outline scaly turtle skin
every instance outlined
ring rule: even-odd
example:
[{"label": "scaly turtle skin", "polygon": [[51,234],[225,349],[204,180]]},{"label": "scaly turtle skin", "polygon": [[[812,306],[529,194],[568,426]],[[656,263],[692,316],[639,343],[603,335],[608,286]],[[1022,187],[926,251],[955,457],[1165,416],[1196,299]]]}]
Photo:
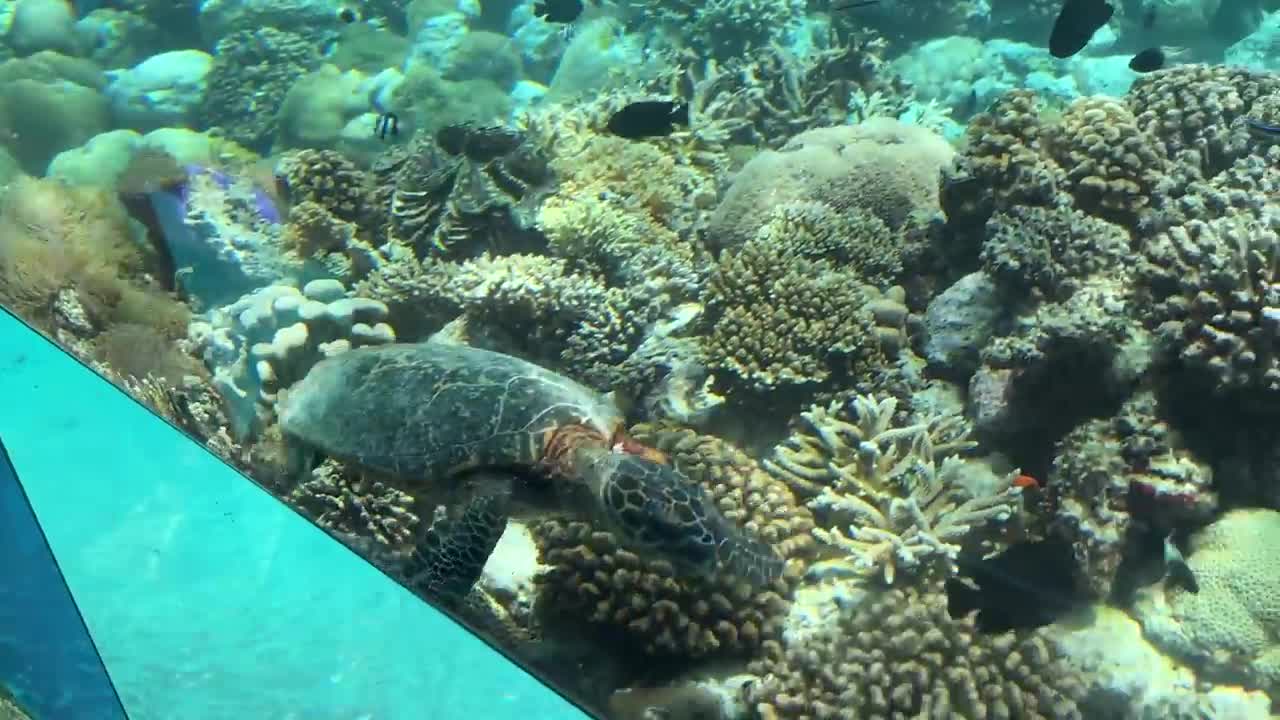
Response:
[{"label": "scaly turtle skin", "polygon": [[[767,546],[745,536],[716,510],[699,487],[673,468],[658,451],[634,443],[620,434],[621,414],[607,399],[574,381],[517,358],[467,346],[432,342],[360,348],[323,360],[287,393],[280,405],[279,421],[287,439],[336,459],[389,476],[457,484],[476,471],[507,471],[519,476],[539,475],[557,480],[557,496],[567,508],[592,517],[637,550],[657,552],[677,566],[700,574],[719,568],[761,584],[782,574],[782,560]],[[486,506],[482,517],[498,517],[494,507]]]}]

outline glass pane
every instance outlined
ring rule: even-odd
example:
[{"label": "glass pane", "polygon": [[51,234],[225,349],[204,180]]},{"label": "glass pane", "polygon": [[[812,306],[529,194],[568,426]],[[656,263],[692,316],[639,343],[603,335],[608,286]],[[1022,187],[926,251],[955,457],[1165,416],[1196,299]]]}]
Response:
[{"label": "glass pane", "polygon": [[[39,519],[132,720],[259,718],[417,718],[429,702],[432,718],[574,718],[582,714],[443,615],[418,600],[178,432],[7,314],[0,313],[0,430]],[[32,703],[37,718],[110,717],[110,692],[81,701],[71,681],[74,667],[63,670],[57,702],[102,702],[97,714],[84,715]],[[77,657],[69,638],[65,652],[88,671],[95,656]],[[53,622],[42,625],[37,649],[56,636]],[[40,681],[40,673],[28,671],[13,679]],[[4,643],[7,672],[10,635]]]},{"label": "glass pane", "polygon": [[[65,718],[69,720],[124,720],[125,715],[96,650],[24,494],[20,481],[0,442],[0,567],[5,568],[0,578],[0,718],[7,720],[37,720],[41,718]],[[0,361],[0,369],[13,360],[12,354]]]},{"label": "glass pane", "polygon": [[0,2],[0,301],[427,603],[454,617],[593,712],[611,719],[700,712],[738,717],[1264,717],[1280,689],[1280,622],[1253,554],[1280,525],[1274,449],[1280,439],[1280,42],[1280,0],[120,0]]}]

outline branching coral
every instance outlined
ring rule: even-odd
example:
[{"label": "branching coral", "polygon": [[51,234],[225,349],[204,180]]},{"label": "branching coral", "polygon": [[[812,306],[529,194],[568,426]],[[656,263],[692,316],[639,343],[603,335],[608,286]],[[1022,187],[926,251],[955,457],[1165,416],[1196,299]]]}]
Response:
[{"label": "branching coral", "polygon": [[1068,664],[1044,632],[985,635],[974,630],[971,619],[953,620],[948,616],[946,596],[936,584],[922,588],[886,589],[842,612],[838,624],[822,634],[788,648],[771,647],[767,658],[753,662],[750,669],[763,679],[748,690],[757,717],[773,720],[813,718],[836,720],[888,720],[892,718],[953,718],[957,720],[995,720],[1006,718],[1070,720],[1084,718],[1082,706],[1088,687],[1087,678]]},{"label": "branching coral", "polygon": [[962,542],[974,528],[1010,518],[1017,511],[1019,491],[1004,480],[995,488],[968,487],[966,462],[955,455],[971,447],[963,421],[957,416],[938,416],[924,422],[903,426],[894,426],[895,399],[878,402],[858,395],[843,408],[839,402],[801,414],[803,428],[774,450],[765,467],[806,496],[827,527],[849,521],[848,535],[837,528],[813,530],[817,539],[846,551],[850,557],[833,562],[832,567],[847,566],[859,576],[880,571],[885,582],[892,585],[902,570],[916,575],[935,565],[951,575]]},{"label": "branching coral", "polygon": [[414,498],[403,491],[358,472],[350,470],[333,460],[327,460],[317,467],[288,494],[287,501],[314,520],[317,524],[367,554],[405,556],[412,550],[420,518],[413,512]]},{"label": "branching coral", "polygon": [[1136,116],[1136,127],[1162,141],[1170,159],[1204,177],[1213,176],[1250,151],[1253,145],[1246,128],[1236,120],[1246,115],[1255,101],[1280,91],[1280,80],[1271,75],[1241,68],[1216,65],[1182,65],[1139,78],[1124,99]]},{"label": "branching coral", "polygon": [[288,200],[293,204],[314,203],[339,220],[357,222],[369,215],[369,187],[370,179],[348,159],[335,151],[307,149],[291,153],[277,165],[276,176]]},{"label": "branching coral", "polygon": [[980,258],[984,268],[1000,288],[1013,297],[1022,297],[1032,288],[1038,289],[1049,299],[1063,299],[1079,289],[1082,280],[1101,273],[1120,275],[1130,251],[1128,234],[1120,227],[1068,208],[1015,207],[997,213],[988,221]]},{"label": "branching coral", "polygon": [[[592,623],[623,631],[650,653],[695,658],[715,654],[750,654],[768,639],[778,637],[794,573],[756,591],[734,578],[717,574],[701,577],[679,576],[667,561],[644,558],[620,548],[609,533],[596,531],[588,524],[547,521],[535,529],[545,559],[553,568],[539,581],[549,590],[543,601],[555,613],[587,612]],[[634,428],[634,437],[667,453],[674,464],[705,489],[725,517],[769,544],[784,558],[806,558],[815,547],[808,534],[813,519],[783,484],[772,478],[740,450],[716,438],[669,426],[642,425]]]}]

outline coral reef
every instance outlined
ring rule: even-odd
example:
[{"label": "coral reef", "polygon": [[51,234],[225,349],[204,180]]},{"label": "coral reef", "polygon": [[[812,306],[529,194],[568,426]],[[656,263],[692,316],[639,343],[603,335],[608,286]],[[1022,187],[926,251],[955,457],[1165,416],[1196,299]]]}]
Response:
[{"label": "coral reef", "polygon": [[1159,415],[1155,396],[1149,392],[1140,392],[1128,400],[1112,418],[1088,420],[1070,431],[1056,446],[1046,484],[1053,508],[1052,524],[1060,536],[1071,539],[1084,566],[1091,591],[1096,597],[1108,597],[1125,552],[1125,537],[1136,509],[1127,507],[1131,484],[1139,483],[1161,496],[1175,498],[1189,516],[1206,516],[1216,509],[1217,501],[1209,468],[1183,447],[1177,433]]},{"label": "coral reef", "polygon": [[1089,717],[1082,706],[1089,680],[1071,666],[1043,632],[984,635],[975,631],[970,620],[953,620],[947,615],[946,597],[935,584],[920,588],[886,589],[841,612],[837,624],[800,644],[770,647],[766,658],[752,662],[751,670],[762,678],[748,690],[758,718],[884,719],[906,717],[1067,719]]},{"label": "coral reef", "polygon": [[345,467],[337,461],[327,459],[312,470],[286,495],[286,500],[322,528],[360,550],[362,554],[384,559],[388,557],[407,557],[415,545],[420,518],[414,511],[414,497],[384,481]]},{"label": "coral reef", "polygon": [[1159,234],[1144,245],[1137,269],[1142,320],[1156,332],[1163,349],[1212,395],[1227,396],[1250,407],[1274,413],[1280,398],[1280,361],[1276,358],[1277,334],[1280,330],[1280,286],[1275,276],[1276,258],[1280,248],[1280,216],[1265,211],[1261,217],[1238,213],[1205,221],[1193,219]]}]

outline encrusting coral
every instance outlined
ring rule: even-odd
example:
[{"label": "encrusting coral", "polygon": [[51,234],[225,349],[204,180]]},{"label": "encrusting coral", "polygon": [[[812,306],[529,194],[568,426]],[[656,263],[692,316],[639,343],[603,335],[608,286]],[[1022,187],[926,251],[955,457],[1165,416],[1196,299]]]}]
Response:
[{"label": "encrusting coral", "polygon": [[1006,717],[1027,720],[1079,720],[1087,716],[1081,705],[1088,691],[1088,680],[1068,663],[1042,631],[989,635],[976,632],[972,619],[954,620],[948,616],[946,595],[936,583],[923,587],[880,590],[841,613],[837,625],[796,645],[768,647],[768,656],[751,664],[751,671],[762,679],[747,690],[756,716],[765,720],[890,720],[894,718],[953,718],[957,720],[998,720]]},{"label": "encrusting coral", "polygon": [[[717,654],[750,655],[771,638],[778,638],[796,572],[795,563],[785,577],[755,591],[737,579],[716,573],[698,577],[678,575],[669,562],[641,557],[619,547],[610,533],[597,531],[586,523],[549,520],[533,527],[545,562],[553,567],[538,580],[545,590],[540,601],[549,613],[585,612],[591,623],[621,632],[635,641],[646,653],[694,658]],[[723,515],[769,544],[785,559],[804,559],[813,553],[812,518],[785,486],[761,470],[749,457],[725,441],[676,427],[641,425],[633,429],[634,438],[668,455],[675,466],[704,488]]]},{"label": "encrusting coral", "polygon": [[[816,513],[821,526],[813,531],[818,539],[848,555],[819,565],[850,569],[857,575],[879,574],[888,585],[905,575],[917,576],[939,566],[946,576],[955,572],[954,561],[972,530],[1010,519],[1020,507],[1019,490],[1004,479],[993,487],[971,487],[966,475],[966,461],[956,455],[973,447],[961,417],[940,415],[906,426],[895,422],[896,399],[888,398],[879,402],[860,395],[846,401],[836,400],[826,407],[817,406],[800,415],[800,427],[764,461],[766,469],[793,487]],[[846,523],[848,534],[838,528]]]}]

